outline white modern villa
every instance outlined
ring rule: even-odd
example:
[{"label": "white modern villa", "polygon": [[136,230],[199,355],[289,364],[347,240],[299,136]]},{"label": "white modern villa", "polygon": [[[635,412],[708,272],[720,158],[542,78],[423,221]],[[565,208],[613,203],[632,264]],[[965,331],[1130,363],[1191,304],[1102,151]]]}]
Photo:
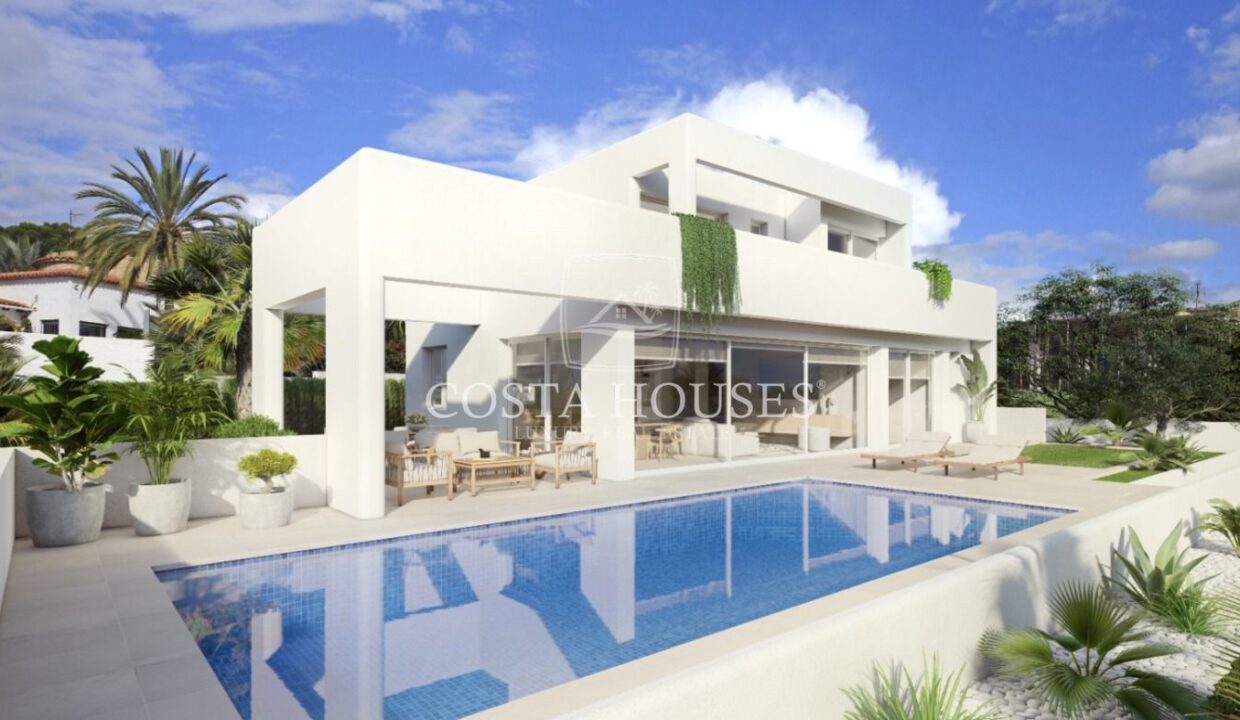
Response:
[{"label": "white modern villa", "polygon": [[[509,440],[557,438],[578,429],[597,443],[600,477],[619,481],[697,463],[741,463],[886,447],[916,430],[937,430],[961,438],[967,400],[953,389],[961,379],[956,357],[977,350],[994,365],[996,293],[989,287],[957,281],[950,302],[931,301],[923,274],[912,267],[912,198],[897,188],[693,115],[683,115],[525,182],[371,149],[361,149],[257,228],[254,246],[256,412],[282,418],[282,316],[285,311],[327,314],[327,449],[330,504],[358,518],[384,515],[383,321],[407,322],[407,411],[427,413],[432,425],[493,430]],[[676,213],[721,219],[736,229],[740,310],[704,332],[681,308],[681,230]]]}]

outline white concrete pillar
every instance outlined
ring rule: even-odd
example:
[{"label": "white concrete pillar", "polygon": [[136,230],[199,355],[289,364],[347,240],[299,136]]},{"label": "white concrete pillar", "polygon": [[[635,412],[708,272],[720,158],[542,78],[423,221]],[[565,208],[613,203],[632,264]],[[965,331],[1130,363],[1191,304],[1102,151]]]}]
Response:
[{"label": "white concrete pillar", "polygon": [[867,444],[872,448],[883,448],[889,445],[889,412],[888,401],[889,355],[888,349],[884,347],[877,347],[870,352],[867,364]]},{"label": "white concrete pillar", "polygon": [[611,480],[631,480],[635,471],[635,436],[634,419],[636,404],[634,380],[635,338],[631,327],[605,332],[584,332],[581,337],[582,370],[581,374],[582,428],[597,444],[600,477]]},{"label": "white concrete pillar", "polygon": [[380,518],[385,514],[385,494],[383,461],[384,439],[384,281],[377,277],[356,286],[351,293],[347,287],[337,292],[328,289],[326,333],[327,338],[326,427],[329,505],[334,508],[360,519]]},{"label": "white concrete pillar", "polygon": [[282,311],[254,308],[252,315],[253,413],[269,416],[283,427],[284,385],[283,381],[284,361],[284,320]]},{"label": "white concrete pillar", "polygon": [[953,422],[955,415],[952,411],[951,352],[936,352],[931,357],[929,397],[931,405],[931,431],[940,432],[950,432],[955,438],[960,432],[959,423]]},{"label": "white concrete pillar", "polygon": [[[997,357],[997,341],[990,341],[979,345],[979,347],[983,361],[987,369],[989,380],[994,383],[998,378]],[[997,410],[998,404],[996,391],[987,403],[985,420],[986,432],[991,435],[996,434],[1000,431],[998,427],[998,415]]]},{"label": "white concrete pillar", "polygon": [[670,213],[682,213],[693,215],[697,214],[697,158],[692,143],[692,136],[687,123],[684,123],[682,138],[681,153],[670,160],[667,171],[669,185],[668,196]]}]

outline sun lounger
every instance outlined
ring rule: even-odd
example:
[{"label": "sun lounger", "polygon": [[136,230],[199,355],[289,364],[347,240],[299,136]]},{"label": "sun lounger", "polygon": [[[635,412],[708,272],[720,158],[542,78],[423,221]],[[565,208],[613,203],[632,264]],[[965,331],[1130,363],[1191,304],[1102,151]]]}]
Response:
[{"label": "sun lounger", "polygon": [[877,467],[877,461],[901,462],[901,464],[912,463],[915,472],[920,462],[942,457],[946,451],[946,446],[952,437],[949,433],[929,432],[914,432],[909,435],[901,445],[878,452],[863,453],[861,457],[865,459],[871,459],[873,468]]},{"label": "sun lounger", "polygon": [[938,459],[934,463],[943,466],[945,475],[949,474],[950,467],[960,467],[975,470],[982,469],[992,472],[996,481],[1001,468],[1013,465],[1019,465],[1019,474],[1024,475],[1024,464],[1032,460],[1023,454],[1028,443],[1018,443],[1000,438],[985,438],[977,443],[960,445],[953,448],[959,455]]}]

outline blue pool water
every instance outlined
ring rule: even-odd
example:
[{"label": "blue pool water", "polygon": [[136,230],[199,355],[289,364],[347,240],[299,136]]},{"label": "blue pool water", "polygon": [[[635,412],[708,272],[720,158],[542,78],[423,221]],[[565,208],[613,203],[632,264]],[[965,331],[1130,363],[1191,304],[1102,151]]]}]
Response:
[{"label": "blue pool water", "polygon": [[158,573],[193,636],[242,716],[256,720],[340,717],[439,719],[465,716],[1059,517],[1067,511],[808,480],[730,491]]}]

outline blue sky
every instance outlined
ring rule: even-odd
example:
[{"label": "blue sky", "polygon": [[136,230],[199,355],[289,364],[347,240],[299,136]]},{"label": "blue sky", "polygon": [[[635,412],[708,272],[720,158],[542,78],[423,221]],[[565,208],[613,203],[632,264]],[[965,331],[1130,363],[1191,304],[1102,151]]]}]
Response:
[{"label": "blue sky", "polygon": [[920,252],[945,257],[960,276],[997,285],[1005,299],[1049,271],[1098,260],[1133,269],[1166,268],[1198,282],[1209,299],[1240,299],[1240,113],[1240,11],[1235,2],[1111,0],[954,0],[950,2],[840,2],[719,3],[475,0],[0,0],[0,222],[66,218],[80,182],[97,178],[132,145],[175,144],[195,149],[252,199],[252,212],[267,214],[361,146],[375,146],[522,178],[683,111],[694,111],[903,186],[915,195]]}]

